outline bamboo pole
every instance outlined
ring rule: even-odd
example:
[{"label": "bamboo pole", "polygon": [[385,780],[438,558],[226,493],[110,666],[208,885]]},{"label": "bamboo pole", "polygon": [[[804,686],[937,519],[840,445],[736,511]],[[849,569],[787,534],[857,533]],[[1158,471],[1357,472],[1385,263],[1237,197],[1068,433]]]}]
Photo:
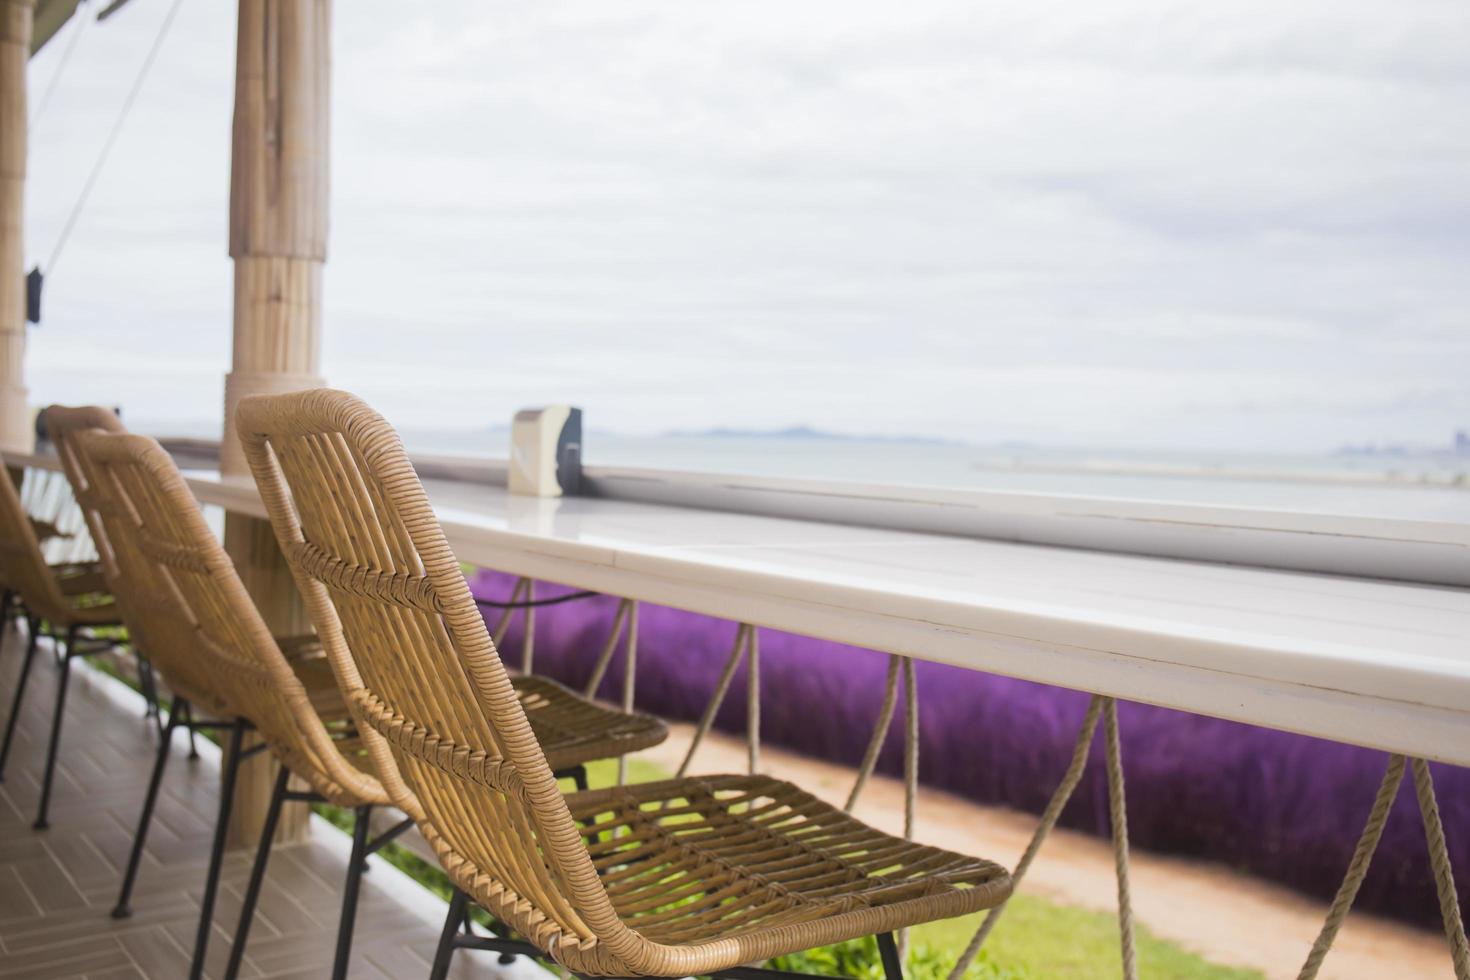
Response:
[{"label": "bamboo pole", "polygon": [[[234,334],[232,369],[226,378],[221,470],[226,476],[249,473],[235,432],[234,409],[244,395],[320,387],[321,285],[327,238],[330,0],[239,0],[236,79],[232,147],[229,254],[234,262]],[[226,518],[225,545],[268,624],[279,636],[310,631],[310,624],[268,523],[233,513]],[[275,767],[259,762],[242,768],[230,844],[253,847],[272,788]],[[301,838],[307,828],[303,806],[284,809],[278,838]]]},{"label": "bamboo pole", "polygon": [[326,253],[328,195],[329,43],[330,0],[240,0],[232,151],[229,253],[235,264],[233,363],[226,381],[226,418],[221,467],[226,474],[249,473],[234,430],[233,409],[246,394],[296,390],[320,385],[321,279]]},{"label": "bamboo pole", "polygon": [[26,342],[23,221],[23,211],[27,148],[27,112],[26,69],[30,53],[34,0],[0,0],[0,448],[27,451],[33,447],[34,437],[28,409],[23,365]]}]

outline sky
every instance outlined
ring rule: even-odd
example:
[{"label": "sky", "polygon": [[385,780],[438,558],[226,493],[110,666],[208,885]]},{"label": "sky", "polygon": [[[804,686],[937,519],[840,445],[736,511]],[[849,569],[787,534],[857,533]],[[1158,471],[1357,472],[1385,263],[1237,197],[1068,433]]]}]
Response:
[{"label": "sky", "polygon": [[[701,0],[548,0],[535,4],[351,0],[334,6],[331,230],[325,282],[323,374],[407,429],[500,425],[519,407],[558,401],[582,406],[588,426],[633,434],[723,426],[758,429],[802,424],[844,432],[1105,447],[1321,451],[1349,442],[1445,443],[1470,420],[1470,11],[1464,0],[1200,0],[935,0],[706,3]],[[129,419],[184,432],[217,425],[230,353],[231,271],[226,242],[235,4],[186,0],[89,204],[47,279],[45,322],[31,334],[27,366],[32,401],[120,403]],[[87,23],[62,74],[56,72],[75,20],[30,65],[32,120],[26,224],[29,261],[44,263],[167,7],[166,0],[135,0],[105,23]]]}]

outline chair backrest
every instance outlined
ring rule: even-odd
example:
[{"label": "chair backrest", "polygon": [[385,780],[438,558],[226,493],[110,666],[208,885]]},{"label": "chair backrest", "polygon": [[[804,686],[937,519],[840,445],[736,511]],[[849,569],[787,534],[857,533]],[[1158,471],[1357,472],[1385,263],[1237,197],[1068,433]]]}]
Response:
[{"label": "chair backrest", "polygon": [[393,429],[367,405],[345,392],[317,389],[283,395],[247,397],[237,410],[237,429],[269,515],[329,655],[341,659],[339,673],[389,793],[412,793],[397,804],[410,810],[453,879],[492,911],[543,948],[601,943],[614,952],[643,942],[618,919],[500,659],[413,467]]},{"label": "chair backrest", "polygon": [[127,431],[115,412],[98,406],[69,407],[54,405],[45,410],[47,433],[55,447],[74,500],[81,511],[87,529],[97,550],[97,556],[109,586],[115,590],[119,583],[114,560],[102,543],[105,534],[97,510],[97,501],[77,458],[71,439],[75,433],[94,429],[112,433],[122,433]]},{"label": "chair backrest", "polygon": [[111,541],[118,522],[128,517],[126,505],[113,494],[103,492],[92,459],[81,456],[76,445],[80,434],[91,431],[123,435],[127,431],[114,412],[95,406],[68,407],[51,405],[46,412],[47,428],[98,554],[99,563],[133,641],[180,695],[203,702],[197,706],[213,711],[233,710],[224,698],[223,687],[198,656],[193,629],[170,590],[158,588],[156,572],[143,555],[135,550],[119,552]]},{"label": "chair backrest", "polygon": [[20,484],[20,495],[25,509],[35,528],[43,555],[50,565],[79,565],[95,562],[97,558],[80,509],[75,500],[64,472],[28,467]]},{"label": "chair backrest", "polygon": [[122,612],[137,620],[146,642],[166,645],[150,654],[168,653],[161,666],[170,678],[181,674],[186,687],[210,692],[252,723],[282,762],[334,803],[350,806],[386,798],[377,781],[344,758],[311,704],[303,684],[282,653],[169,454],[151,437],[94,430],[72,431],[66,439],[88,503],[119,579],[127,588]]},{"label": "chair backrest", "polygon": [[7,588],[19,593],[31,615],[55,623],[65,623],[72,606],[63,594],[48,563],[12,472],[8,468],[0,480],[0,580]]}]

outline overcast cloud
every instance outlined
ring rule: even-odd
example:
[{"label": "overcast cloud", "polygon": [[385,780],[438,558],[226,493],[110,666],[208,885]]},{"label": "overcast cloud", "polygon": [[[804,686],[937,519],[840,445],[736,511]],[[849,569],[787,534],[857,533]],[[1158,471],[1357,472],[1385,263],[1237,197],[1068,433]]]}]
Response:
[{"label": "overcast cloud", "polygon": [[[1191,4],[1150,0],[945,0],[703,3],[677,0],[505,3],[339,0],[335,12],[332,234],[326,284],[324,374],[409,428],[503,422],[516,407],[561,399],[583,405],[593,426],[627,431],[806,424],[852,432],[953,434],[1074,445],[1329,449],[1346,440],[1444,441],[1470,418],[1470,11],[1464,0],[1233,0]],[[122,403],[133,418],[201,421],[217,416],[230,347],[231,272],[225,249],[235,4],[196,0],[186,3],[109,168],[47,285],[46,323],[31,335],[31,399]],[[31,259],[43,262],[165,9],[165,0],[136,0],[106,24],[90,24],[32,135],[27,234]],[[66,34],[31,63],[32,103],[52,80]]]}]

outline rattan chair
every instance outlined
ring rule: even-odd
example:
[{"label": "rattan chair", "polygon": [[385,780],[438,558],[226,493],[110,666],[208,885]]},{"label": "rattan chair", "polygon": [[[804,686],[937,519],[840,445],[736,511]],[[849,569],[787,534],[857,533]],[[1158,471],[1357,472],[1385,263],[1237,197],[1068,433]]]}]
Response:
[{"label": "rattan chair", "polygon": [[[103,518],[102,535],[121,572],[152,595],[168,596],[166,605],[151,600],[137,617],[147,637],[160,639],[169,651],[182,651],[190,637],[197,652],[193,660],[209,673],[195,678],[194,687],[211,683],[229,695],[216,709],[253,725],[281,763],[226,972],[232,978],[240,969],[281,806],[286,801],[323,801],[355,811],[354,841],[344,892],[333,977],[345,977],[364,859],[411,825],[407,819],[372,840],[368,836],[372,808],[389,802],[380,784],[356,766],[362,755],[339,690],[318,644],[296,642],[286,653],[271,636],[230,561],[205,522],[171,458],[151,439],[88,431],[71,438],[86,498]],[[586,731],[617,728],[638,720],[591,704],[586,711],[552,712],[568,774],[584,780],[583,763],[608,755],[608,744],[591,744]],[[230,729],[235,746],[227,761],[215,847],[194,957],[196,969],[203,961],[223,839],[227,826],[242,723]],[[288,773],[304,778],[313,791],[301,792],[288,788]],[[135,605],[132,587],[122,588],[125,614]]]},{"label": "rattan chair", "polygon": [[15,482],[7,473],[0,481],[0,580],[21,599],[30,631],[0,753],[0,782],[3,777],[41,634],[49,634],[56,643],[60,669],[35,828],[41,831],[49,826],[49,807],[73,658],[109,649],[119,642],[116,637],[98,635],[97,630],[120,625],[118,610],[96,563],[48,565],[37,533],[46,529],[28,516]]},{"label": "rattan chair", "polygon": [[[268,747],[280,765],[226,975],[239,971],[281,807],[287,801],[322,801],[354,810],[356,823],[339,926],[334,977],[346,976],[362,866],[367,856],[410,824],[406,821],[373,841],[367,839],[371,809],[389,802],[378,781],[352,762],[361,750],[330,668],[316,644],[296,644],[289,659],[269,631],[170,456],[152,438],[93,430],[73,432],[68,440],[88,508],[99,518],[101,542],[117,572],[124,613],[157,652],[159,668],[177,696],[207,707],[220,721],[193,720],[191,707],[186,724],[222,728],[228,732],[218,816],[191,969],[192,977],[200,977],[207,950],[220,869],[239,766],[259,748]],[[126,902],[169,746],[161,747],[117,915],[126,913]],[[258,732],[264,744],[249,749],[242,745],[247,729]],[[291,774],[305,780],[311,791],[289,789]]]},{"label": "rattan chair", "polygon": [[[1010,876],[998,865],[883,835],[788,783],[761,776],[685,778],[563,796],[509,674],[503,666],[416,475],[393,429],[364,403],[342,391],[321,390],[243,399],[237,414],[238,431],[269,513],[386,789],[412,815],[457,889],[432,975],[443,978],[456,945],[547,955],[580,975],[679,976],[719,973],[816,946],[877,934],[890,978],[901,972],[891,932],[904,927],[994,907],[1010,894]],[[459,936],[466,895],[527,940]]]}]

